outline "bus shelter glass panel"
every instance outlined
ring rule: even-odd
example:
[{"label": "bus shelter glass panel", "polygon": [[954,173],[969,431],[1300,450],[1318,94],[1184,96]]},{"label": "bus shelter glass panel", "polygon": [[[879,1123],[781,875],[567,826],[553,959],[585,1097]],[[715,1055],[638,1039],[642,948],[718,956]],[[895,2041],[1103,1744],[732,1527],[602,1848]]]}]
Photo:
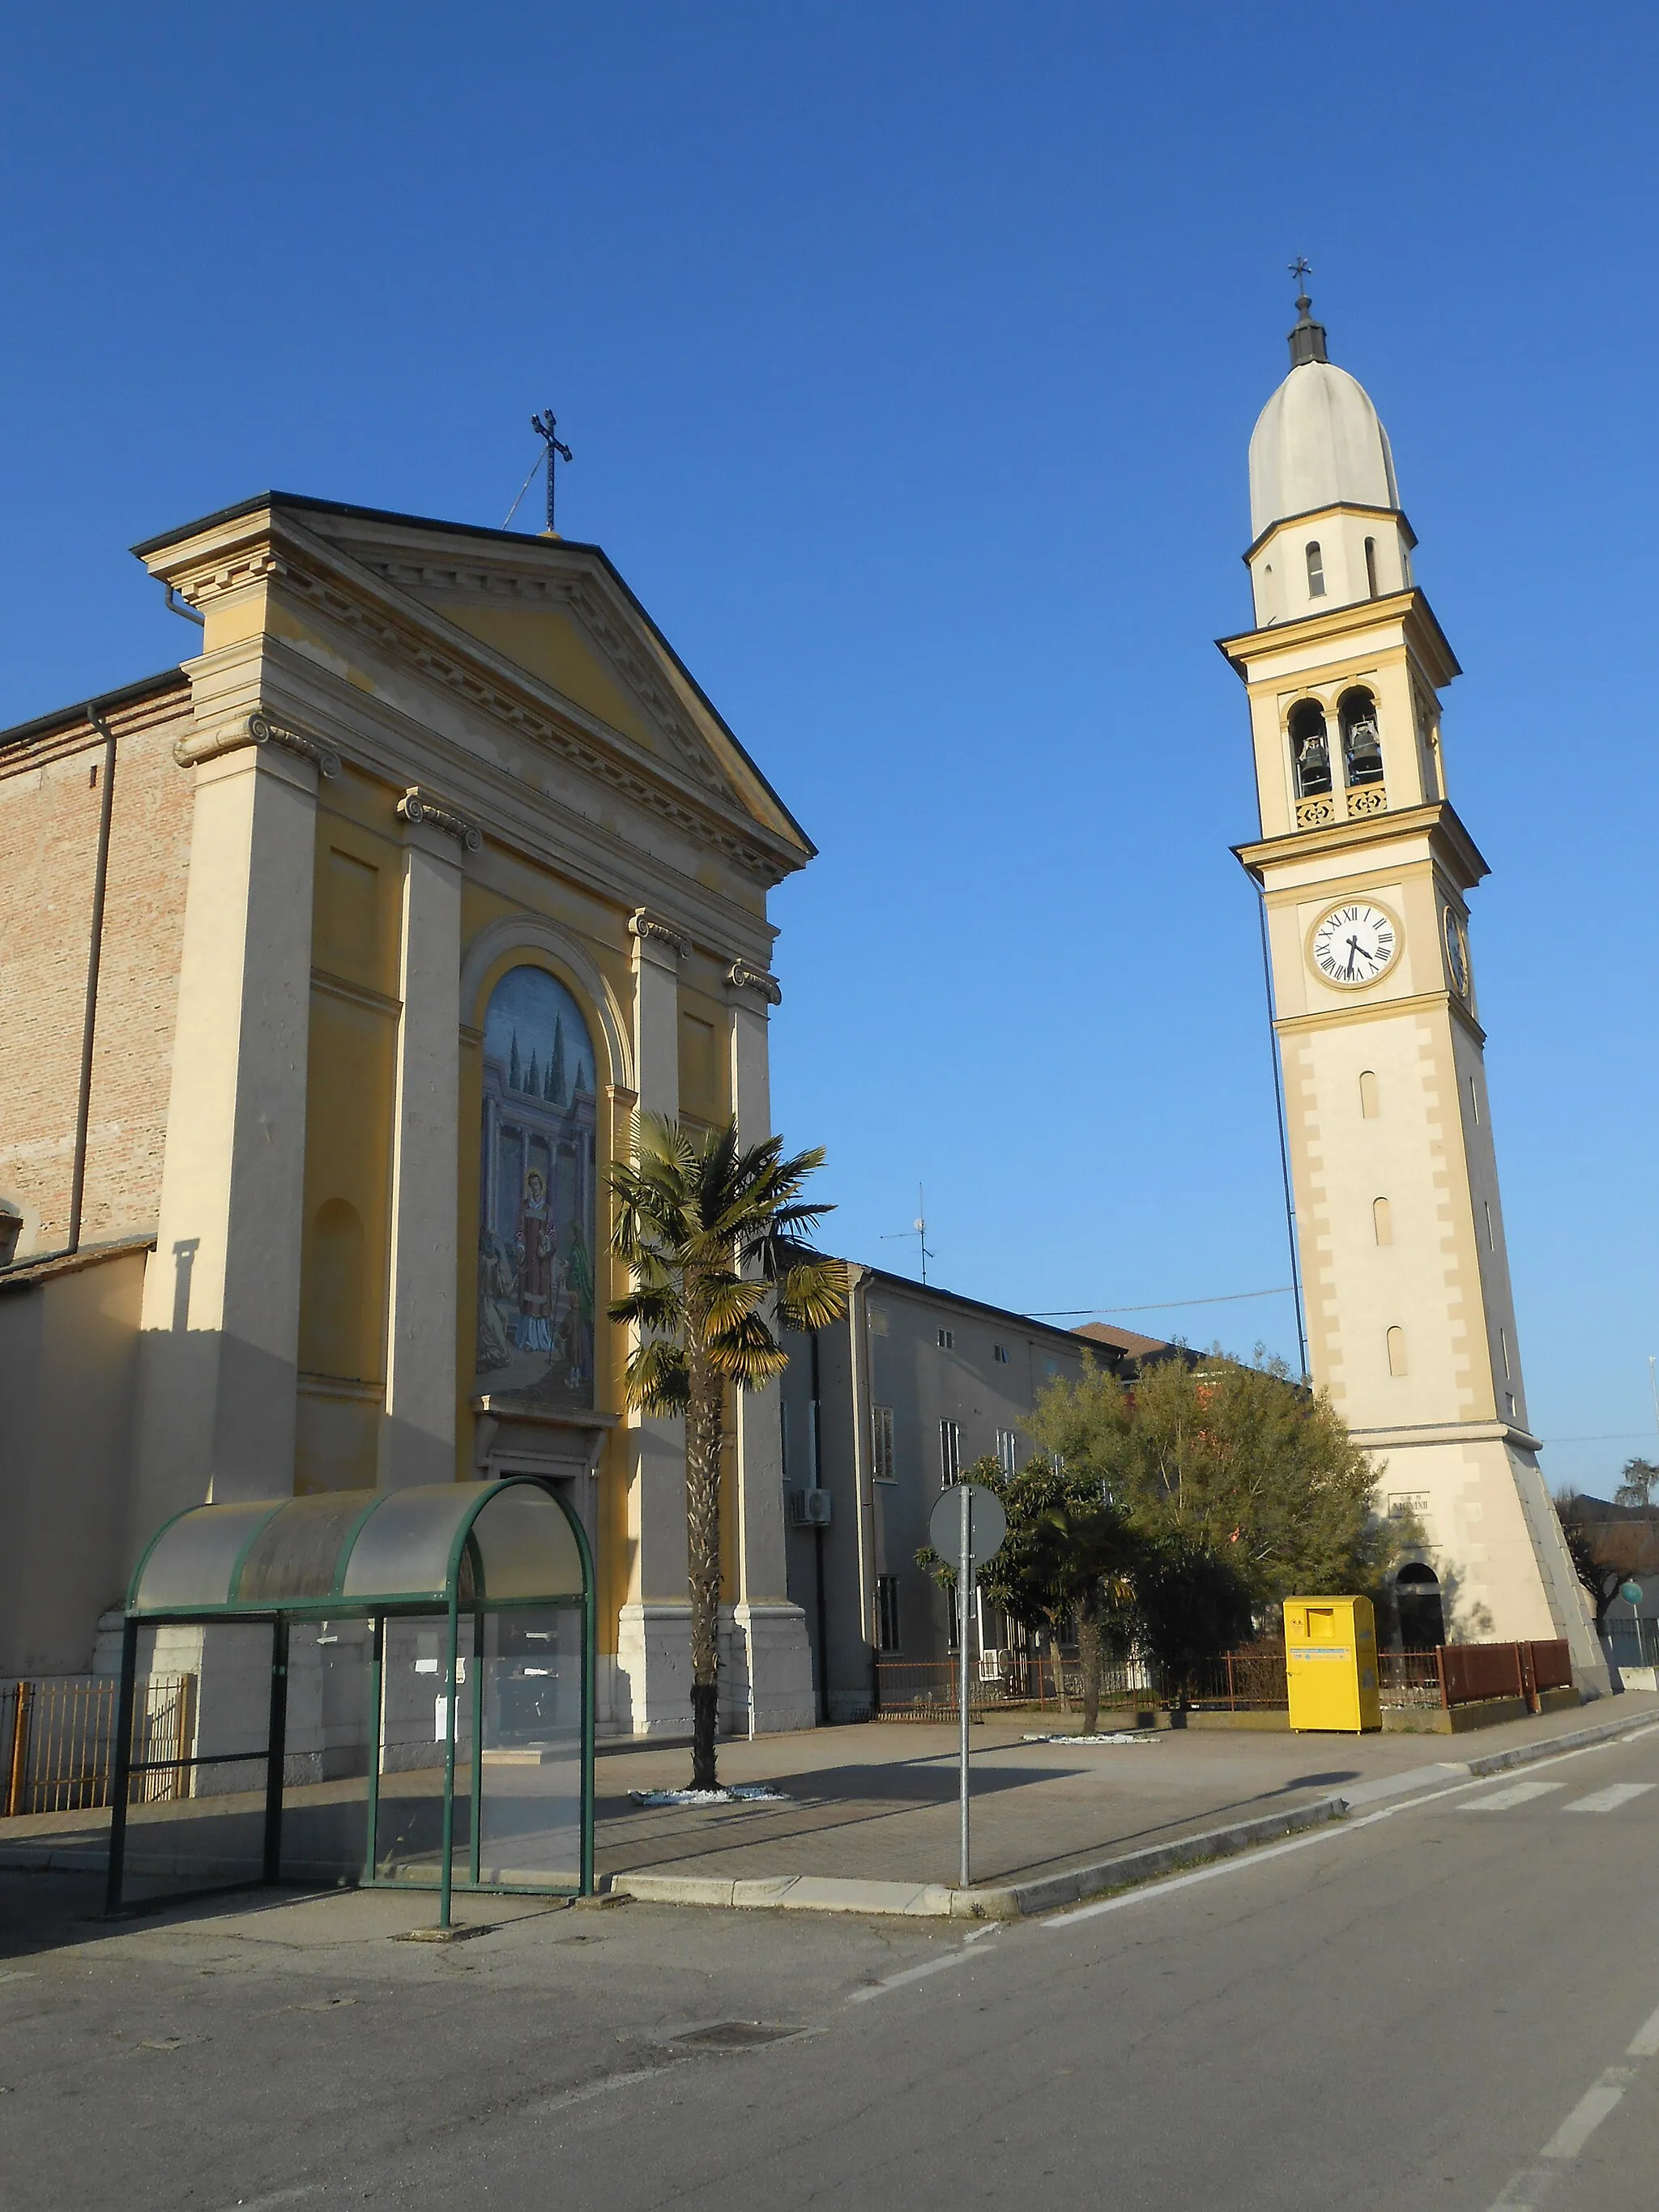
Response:
[{"label": "bus shelter glass panel", "polygon": [[270,1500],[198,1508],[179,1516],[161,1531],[143,1563],[129,1609],[138,1614],[155,1614],[176,1607],[222,1607],[228,1601],[237,1565],[248,1545],[278,1509]]},{"label": "bus shelter glass panel", "polygon": [[131,1754],[126,1791],[122,1893],[128,1900],[258,1881],[265,1863],[274,1631],[271,1622],[214,1622],[139,1626],[135,1632]]},{"label": "bus shelter glass panel", "polygon": [[447,1677],[450,1625],[447,1613],[389,1617],[384,1623],[380,1703],[380,1734],[373,1858],[374,1880],[433,1886],[442,1871],[447,1741],[453,1704],[455,1738],[453,1846],[456,1878],[465,1881],[471,1838],[472,1691],[477,1681],[474,1620],[462,1615],[453,1691]]},{"label": "bus shelter glass panel", "polygon": [[522,1606],[485,1614],[483,1624],[483,1657],[479,1677],[478,1881],[510,1887],[580,1887],[583,1827],[583,1618],[579,1607]]},{"label": "bus shelter glass panel", "polygon": [[374,1751],[373,1680],[374,1625],[371,1620],[295,1620],[289,1628],[283,1774],[283,1802],[279,1873],[281,1880],[311,1884],[354,1883],[362,1876],[369,1775]]}]

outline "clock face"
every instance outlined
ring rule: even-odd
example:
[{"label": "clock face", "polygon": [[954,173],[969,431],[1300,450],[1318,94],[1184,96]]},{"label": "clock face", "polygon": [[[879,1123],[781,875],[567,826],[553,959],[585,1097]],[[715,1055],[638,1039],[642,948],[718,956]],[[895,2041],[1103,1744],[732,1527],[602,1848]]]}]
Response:
[{"label": "clock face", "polygon": [[1310,941],[1310,955],[1316,969],[1328,983],[1342,988],[1358,988],[1376,981],[1394,965],[1401,947],[1401,929],[1394,917],[1381,907],[1362,900],[1342,903],[1328,910],[1315,926]]},{"label": "clock face", "polygon": [[1449,971],[1455,988],[1460,996],[1468,998],[1469,988],[1469,969],[1467,947],[1459,918],[1449,908],[1444,910],[1443,925]]}]

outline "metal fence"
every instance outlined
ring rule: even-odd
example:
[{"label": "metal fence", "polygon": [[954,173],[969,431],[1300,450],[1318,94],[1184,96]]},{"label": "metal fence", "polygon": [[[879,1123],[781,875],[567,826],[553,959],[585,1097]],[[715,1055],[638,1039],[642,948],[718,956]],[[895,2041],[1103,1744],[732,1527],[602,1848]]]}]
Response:
[{"label": "metal fence", "polygon": [[[94,1678],[61,1678],[18,1681],[0,1686],[0,1817],[100,1808],[108,1804],[118,1694],[117,1681]],[[191,1769],[173,1763],[187,1759],[194,1733],[197,1679],[189,1674],[153,1677],[138,1686],[133,1723],[134,1765],[167,1763],[140,1778],[143,1802],[159,1802],[188,1794]]]},{"label": "metal fence", "polygon": [[[1516,1644],[1480,1644],[1377,1654],[1381,1704],[1390,1709],[1445,1710],[1496,1698],[1520,1697],[1536,1712],[1545,1692],[1572,1684],[1570,1655],[1565,1639]],[[1187,1706],[1192,1710],[1241,1712],[1285,1710],[1289,1702],[1283,1642],[1265,1640],[1222,1656],[1182,1674],[1139,1661],[1109,1662],[1103,1669],[1100,1701],[1105,1708]],[[1013,1707],[1064,1708],[1082,1703],[1082,1672],[1074,1649],[986,1652],[970,1672],[969,1711],[975,1713]],[[951,1721],[958,1714],[957,1662],[878,1661],[878,1719],[894,1721]]]},{"label": "metal fence", "polygon": [[1636,1617],[1603,1620],[1600,1633],[1609,1656],[1616,1665],[1629,1667],[1649,1667],[1659,1665],[1659,1620]]}]

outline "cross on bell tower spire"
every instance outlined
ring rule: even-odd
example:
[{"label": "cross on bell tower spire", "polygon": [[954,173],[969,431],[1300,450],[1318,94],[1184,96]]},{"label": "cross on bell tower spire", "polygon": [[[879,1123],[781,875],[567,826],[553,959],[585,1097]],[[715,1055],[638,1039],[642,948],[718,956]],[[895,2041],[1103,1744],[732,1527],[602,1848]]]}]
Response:
[{"label": "cross on bell tower spire", "polygon": [[1306,288],[1306,280],[1313,272],[1312,264],[1299,253],[1288,268],[1298,288],[1296,303],[1299,319],[1289,336],[1291,365],[1295,368],[1312,362],[1326,362],[1328,359],[1325,327],[1311,318],[1311,301]]}]

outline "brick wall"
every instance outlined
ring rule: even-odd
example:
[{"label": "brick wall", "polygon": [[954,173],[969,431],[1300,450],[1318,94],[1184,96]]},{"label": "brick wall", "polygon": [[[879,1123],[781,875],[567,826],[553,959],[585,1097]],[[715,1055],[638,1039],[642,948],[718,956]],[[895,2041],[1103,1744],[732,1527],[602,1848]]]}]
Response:
[{"label": "brick wall", "polygon": [[[25,1216],[17,1258],[63,1249],[68,1236],[90,931],[106,750],[102,736],[83,720],[66,718],[56,726],[0,738],[0,1000],[6,1026],[0,1056],[0,1196]],[[117,742],[82,1227],[83,1247],[154,1226],[158,1209],[193,799],[193,777],[173,763],[172,745],[189,720],[189,690],[183,678],[106,713]]]}]

